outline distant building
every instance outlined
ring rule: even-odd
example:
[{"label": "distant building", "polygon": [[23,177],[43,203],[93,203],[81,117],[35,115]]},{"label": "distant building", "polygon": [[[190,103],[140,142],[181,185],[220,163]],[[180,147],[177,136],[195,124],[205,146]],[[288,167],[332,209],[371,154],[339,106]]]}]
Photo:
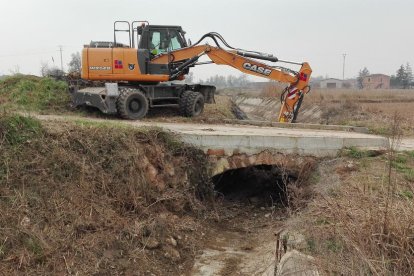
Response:
[{"label": "distant building", "polygon": [[348,79],[343,82],[343,88],[352,89],[358,89],[358,83],[357,79]]},{"label": "distant building", "polygon": [[390,76],[389,76],[382,74],[373,74],[363,78],[362,84],[364,89],[390,89]]},{"label": "distant building", "polygon": [[325,89],[323,88],[334,89],[343,88],[344,81],[339,79],[332,78],[328,78],[328,79],[321,80],[319,83],[320,88]]}]

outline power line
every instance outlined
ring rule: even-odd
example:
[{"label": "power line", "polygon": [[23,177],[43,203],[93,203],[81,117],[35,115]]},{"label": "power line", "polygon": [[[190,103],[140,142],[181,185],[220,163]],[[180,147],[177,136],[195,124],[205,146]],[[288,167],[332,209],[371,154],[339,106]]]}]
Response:
[{"label": "power line", "polygon": [[53,53],[55,51],[45,51],[43,52],[38,52],[26,53],[16,54],[4,55],[0,55],[0,58],[15,57],[25,56],[36,55],[41,55]]}]

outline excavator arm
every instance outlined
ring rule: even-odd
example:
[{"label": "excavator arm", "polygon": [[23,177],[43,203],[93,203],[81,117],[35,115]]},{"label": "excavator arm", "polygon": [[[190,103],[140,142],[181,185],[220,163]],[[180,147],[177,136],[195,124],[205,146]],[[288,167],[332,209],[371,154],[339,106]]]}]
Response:
[{"label": "excavator arm", "polygon": [[228,65],[244,73],[281,82],[288,84],[281,96],[281,106],[278,118],[279,122],[295,122],[298,112],[304,96],[310,91],[309,82],[312,71],[308,63],[293,63],[301,66],[299,73],[290,69],[278,66],[270,66],[256,59],[275,62],[279,61],[276,57],[255,52],[233,49],[229,50],[213,46],[207,45],[196,45],[180,49],[159,55],[152,59],[150,63],[157,64],[178,64],[171,72],[171,80],[176,79],[182,76],[184,70],[192,66],[197,65],[198,59],[202,56],[207,55],[212,62],[218,65]]}]

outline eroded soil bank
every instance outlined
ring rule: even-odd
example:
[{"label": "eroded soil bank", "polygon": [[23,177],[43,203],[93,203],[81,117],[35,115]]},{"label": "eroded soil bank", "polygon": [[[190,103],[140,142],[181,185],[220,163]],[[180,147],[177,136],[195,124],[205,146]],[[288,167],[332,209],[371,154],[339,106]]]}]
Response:
[{"label": "eroded soil bank", "polygon": [[246,275],[258,271],[272,270],[274,233],[286,215],[286,209],[291,199],[287,195],[287,183],[296,181],[295,177],[273,166],[258,166],[210,178],[207,160],[202,152],[178,142],[173,136],[158,129],[136,129],[99,124],[81,125],[74,123],[41,122],[32,118],[7,114],[0,119],[0,231],[0,272],[7,274],[165,275],[202,274],[233,275],[237,272]]}]

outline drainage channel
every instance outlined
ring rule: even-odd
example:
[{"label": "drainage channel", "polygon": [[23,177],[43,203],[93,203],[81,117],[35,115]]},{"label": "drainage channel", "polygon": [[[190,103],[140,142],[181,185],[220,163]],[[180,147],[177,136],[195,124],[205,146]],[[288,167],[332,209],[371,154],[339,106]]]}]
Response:
[{"label": "drainage channel", "polygon": [[284,173],[276,166],[266,165],[260,165],[226,171],[212,178],[216,193],[217,222],[205,226],[206,245],[202,253],[197,257],[191,275],[274,275],[275,251],[276,238],[275,234],[282,226],[287,214],[285,206],[288,202],[287,189],[288,183],[296,181],[295,176]]}]

